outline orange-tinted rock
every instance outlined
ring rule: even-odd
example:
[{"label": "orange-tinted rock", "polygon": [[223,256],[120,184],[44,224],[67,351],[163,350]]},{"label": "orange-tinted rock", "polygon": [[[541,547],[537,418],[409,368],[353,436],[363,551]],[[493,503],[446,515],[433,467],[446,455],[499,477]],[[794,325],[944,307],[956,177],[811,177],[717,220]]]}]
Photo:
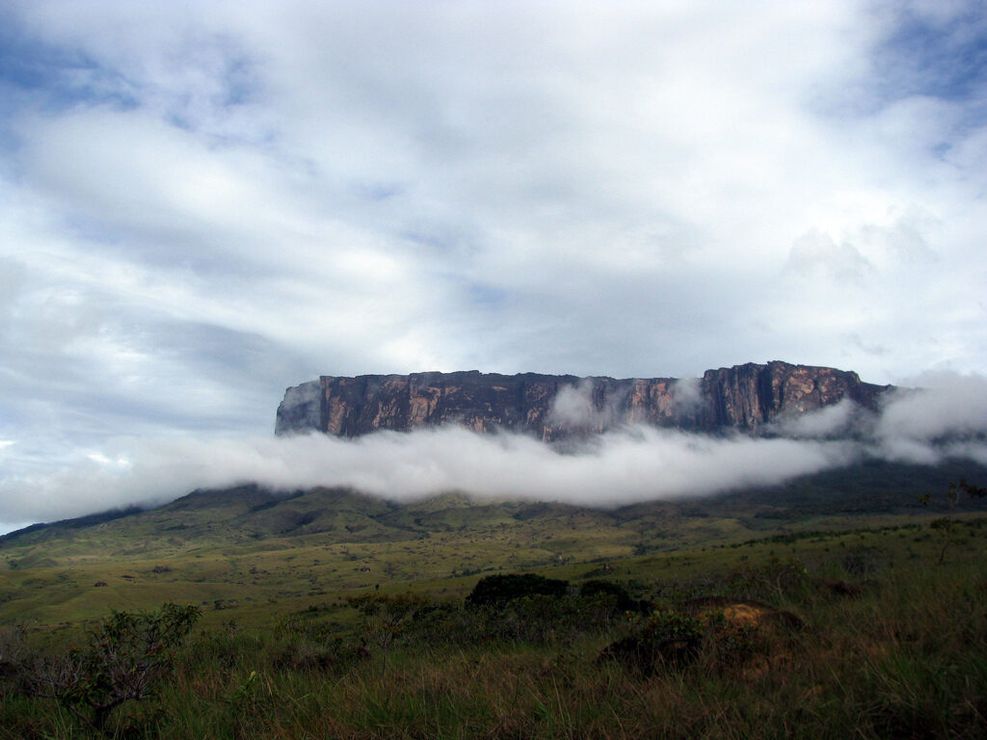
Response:
[{"label": "orange-tinted rock", "polygon": [[[794,365],[776,361],[764,365],[750,364],[707,371],[701,378],[679,381],[673,378],[625,379],[527,374],[509,376],[475,371],[444,373],[432,372],[403,375],[326,376],[288,389],[277,415],[276,434],[318,431],[349,438],[380,430],[409,431],[416,428],[455,424],[477,431],[509,430],[552,441],[576,433],[598,432],[621,425],[638,424],[700,432],[740,431],[758,435],[780,417],[807,413],[848,398],[863,407],[876,410],[879,396],[890,387],[862,383],[856,373],[829,368]],[[571,408],[560,414],[555,402],[566,387]]]}]

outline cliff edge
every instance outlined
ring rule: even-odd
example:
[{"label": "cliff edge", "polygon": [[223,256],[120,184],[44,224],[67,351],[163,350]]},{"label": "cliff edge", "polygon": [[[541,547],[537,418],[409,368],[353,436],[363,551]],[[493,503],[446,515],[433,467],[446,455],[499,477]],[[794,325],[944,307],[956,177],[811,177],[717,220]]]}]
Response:
[{"label": "cliff edge", "polygon": [[489,374],[474,371],[417,373],[406,375],[325,376],[287,389],[276,415],[276,435],[317,431],[341,437],[356,437],[379,430],[409,431],[418,428],[457,424],[481,433],[500,429],[532,435],[549,442],[579,432],[601,432],[621,425],[638,424],[708,433],[734,430],[755,435],[764,433],[773,422],[797,416],[848,399],[866,409],[877,410],[880,397],[893,387],[863,383],[855,372],[774,361],[764,364],[751,363],[706,371],[701,378],[628,378],[559,376],[528,373],[513,375]]}]

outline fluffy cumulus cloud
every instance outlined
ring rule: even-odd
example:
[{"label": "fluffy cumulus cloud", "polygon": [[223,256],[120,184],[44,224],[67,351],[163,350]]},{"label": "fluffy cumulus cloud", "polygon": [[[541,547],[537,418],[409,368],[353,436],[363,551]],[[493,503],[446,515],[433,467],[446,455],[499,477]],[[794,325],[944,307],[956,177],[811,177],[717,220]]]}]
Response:
[{"label": "fluffy cumulus cloud", "polygon": [[981,66],[987,26],[978,2],[840,0],[825,3],[587,2],[318,2],[307,0],[135,4],[121,0],[9,0],[0,9],[0,440],[0,474],[6,481],[44,474],[118,439],[265,435],[284,387],[318,375],[468,369],[638,376],[695,376],[706,368],[775,358],[855,369],[868,381],[890,383],[923,371],[983,372],[987,366],[986,280],[987,83]]}]

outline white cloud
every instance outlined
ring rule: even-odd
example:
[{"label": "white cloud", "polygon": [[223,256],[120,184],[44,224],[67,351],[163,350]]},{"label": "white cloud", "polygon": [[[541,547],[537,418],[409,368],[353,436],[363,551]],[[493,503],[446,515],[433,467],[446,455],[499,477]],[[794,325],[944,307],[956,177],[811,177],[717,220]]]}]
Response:
[{"label": "white cloud", "polygon": [[987,378],[977,375],[962,375],[940,372],[915,378],[922,390],[900,391],[891,400],[881,414],[874,433],[888,457],[932,464],[943,457],[940,443],[945,442],[947,450],[983,461],[987,452]]},{"label": "white cloud", "polygon": [[868,423],[873,423],[866,409],[862,409],[849,399],[844,399],[837,403],[812,412],[782,419],[776,426],[779,433],[783,435],[798,438],[822,438],[847,436],[855,432],[866,432]]},{"label": "white cloud", "polygon": [[[792,477],[844,464],[853,459],[854,449],[837,442],[796,442],[788,440],[721,439],[644,429],[609,433],[577,452],[564,454],[539,441],[517,435],[479,435],[456,427],[405,434],[385,432],[350,441],[318,435],[287,437],[132,440],[115,440],[120,449],[90,455],[55,475],[0,480],[4,519],[55,519],[113,507],[164,502],[192,488],[227,486],[246,481],[285,490],[323,485],[346,486],[394,500],[424,497],[446,491],[463,491],[478,497],[510,497],[609,506],[637,501],[703,495],[747,485],[771,485]],[[129,464],[118,464],[125,448]]]},{"label": "white cloud", "polygon": [[699,404],[701,400],[701,383],[699,378],[681,378],[674,383],[671,390],[674,405],[680,413],[688,413],[696,408]]},{"label": "white cloud", "polygon": [[817,278],[821,276],[843,282],[856,283],[863,282],[873,266],[853,245],[845,242],[838,244],[828,235],[814,230],[803,235],[796,240],[790,251],[786,269],[811,278]]},{"label": "white cloud", "polygon": [[614,398],[594,399],[594,383],[592,379],[587,378],[575,385],[566,385],[561,388],[552,400],[547,420],[552,424],[579,430],[587,430],[601,432],[609,427],[614,417]]},{"label": "white cloud", "polygon": [[[941,374],[928,381],[936,386],[894,396],[876,419],[847,401],[779,424],[776,431],[796,436],[764,438],[740,436],[716,437],[643,427],[625,427],[558,448],[533,438],[512,434],[479,434],[454,426],[408,433],[380,432],[350,440],[318,434],[284,437],[177,436],[111,439],[104,448],[67,458],[58,465],[0,478],[0,521],[50,520],[135,504],[148,505],[166,502],[192,489],[225,487],[250,481],[282,491],[319,486],[346,486],[393,500],[406,500],[457,490],[476,496],[558,501],[605,507],[644,501],[708,495],[749,486],[771,486],[799,476],[852,464],[868,457],[933,465],[951,456],[987,464],[987,379]],[[585,387],[571,387],[561,406],[569,423],[593,424],[600,420]]]},{"label": "white cloud", "polygon": [[986,128],[977,92],[984,80],[958,80],[955,63],[983,30],[969,3],[880,6],[850,0],[822,3],[490,3],[200,2],[193,16],[176,4],[9,2],[0,13],[33,75],[0,77],[0,414],[4,431],[53,461],[118,435],[199,433],[203,428],[250,435],[267,432],[283,387],[317,375],[467,369],[629,376],[693,376],[708,368],[771,358],[856,369],[866,381],[891,382],[930,368],[982,372],[987,366],[987,306],[979,297],[987,280],[985,175]]}]

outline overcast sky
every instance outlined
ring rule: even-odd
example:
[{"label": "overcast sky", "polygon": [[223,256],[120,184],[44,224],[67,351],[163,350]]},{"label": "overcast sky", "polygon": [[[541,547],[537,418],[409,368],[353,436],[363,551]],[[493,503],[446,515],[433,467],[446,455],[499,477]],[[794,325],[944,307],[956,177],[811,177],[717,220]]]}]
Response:
[{"label": "overcast sky", "polygon": [[270,434],[283,388],[320,375],[471,369],[632,376],[696,376],[707,368],[774,359],[855,369],[869,382],[900,382],[927,371],[987,371],[987,12],[981,2],[696,2],[404,2],[134,2],[6,0],[0,6],[0,482],[39,480],[81,460],[106,459],[109,440]]}]

